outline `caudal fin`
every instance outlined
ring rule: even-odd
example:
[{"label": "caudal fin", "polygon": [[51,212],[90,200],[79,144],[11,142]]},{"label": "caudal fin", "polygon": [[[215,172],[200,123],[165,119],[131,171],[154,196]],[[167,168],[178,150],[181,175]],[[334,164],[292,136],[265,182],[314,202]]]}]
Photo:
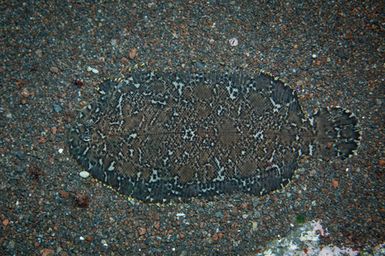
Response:
[{"label": "caudal fin", "polygon": [[361,134],[358,125],[358,121],[355,115],[349,111],[339,107],[323,109],[314,117],[314,123],[316,131],[318,143],[318,149],[324,159],[332,156],[336,156],[344,159],[353,155],[357,150],[361,138]]}]

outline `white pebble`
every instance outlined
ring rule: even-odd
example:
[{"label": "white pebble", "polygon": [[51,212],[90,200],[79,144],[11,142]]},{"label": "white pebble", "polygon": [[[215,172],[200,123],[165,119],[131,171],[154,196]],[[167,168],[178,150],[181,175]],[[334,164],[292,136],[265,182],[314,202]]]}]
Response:
[{"label": "white pebble", "polygon": [[89,66],[87,68],[88,73],[89,72],[91,72],[95,74],[98,74],[100,72],[98,70]]},{"label": "white pebble", "polygon": [[105,240],[101,240],[101,242],[104,247],[108,247],[107,241]]},{"label": "white pebble", "polygon": [[229,44],[234,47],[238,45],[238,39],[236,38],[232,38],[230,39],[229,40]]},{"label": "white pebble", "polygon": [[312,54],[312,58],[314,59],[317,58],[317,54]]},{"label": "white pebble", "polygon": [[86,171],[82,171],[78,174],[83,178],[88,178],[90,175],[90,173]]},{"label": "white pebble", "polygon": [[86,239],[82,236],[79,237],[80,241],[84,241]]},{"label": "white pebble", "polygon": [[183,217],[187,216],[183,213],[177,213],[176,216],[176,217],[180,218],[181,217],[185,218]]},{"label": "white pebble", "polygon": [[59,148],[58,151],[61,155],[62,154],[64,150],[63,148]]}]

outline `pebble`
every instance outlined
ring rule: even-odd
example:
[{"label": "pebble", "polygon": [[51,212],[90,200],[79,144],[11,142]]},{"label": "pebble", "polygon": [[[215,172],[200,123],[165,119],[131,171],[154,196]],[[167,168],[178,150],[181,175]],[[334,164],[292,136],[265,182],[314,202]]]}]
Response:
[{"label": "pebble", "polygon": [[26,98],[32,95],[28,90],[29,89],[25,88],[21,91],[21,96],[25,98]]},{"label": "pebble", "polygon": [[75,79],[74,81],[74,85],[78,86],[79,87],[83,87],[84,85],[84,81],[80,79]]},{"label": "pebble", "polygon": [[44,256],[51,256],[55,254],[53,253],[55,253],[53,249],[47,248],[45,248],[41,250],[41,254],[39,255]]},{"label": "pebble", "polygon": [[43,55],[43,53],[41,49],[39,49],[35,51],[36,54],[40,59]]},{"label": "pebble", "polygon": [[145,227],[140,227],[138,230],[139,237],[140,236],[142,236],[146,234],[147,230]]},{"label": "pebble", "polygon": [[59,68],[53,66],[53,67],[50,68],[50,71],[55,74],[58,74],[59,72]]},{"label": "pebble", "polygon": [[78,174],[83,178],[88,178],[90,175],[90,173],[86,171],[82,171]]},{"label": "pebble", "polygon": [[20,160],[25,160],[27,156],[26,153],[25,153],[21,151],[17,151],[14,153],[16,157]]},{"label": "pebble", "polygon": [[61,105],[57,103],[53,103],[53,106],[52,104],[54,112],[59,113],[60,113],[63,109]]},{"label": "pebble", "polygon": [[206,65],[202,62],[199,61],[195,63],[198,69],[204,69]]},{"label": "pebble", "polygon": [[66,199],[70,196],[70,193],[66,191],[60,191],[59,193],[61,197],[61,198]]},{"label": "pebble", "polygon": [[332,184],[333,188],[336,188],[334,189],[338,188],[339,184],[339,181],[336,179],[332,179]]},{"label": "pebble", "polygon": [[258,230],[258,223],[256,221],[252,221],[252,230],[253,232]]},{"label": "pebble", "polygon": [[89,72],[91,72],[95,74],[98,74],[100,72],[98,70],[89,66],[87,68],[88,73]]},{"label": "pebble", "polygon": [[121,63],[126,64],[130,63],[129,62],[129,61],[126,57],[122,57],[121,59]]},{"label": "pebble", "polygon": [[40,144],[44,144],[47,140],[47,138],[43,136],[40,136],[38,139],[38,143]]},{"label": "pebble", "polygon": [[59,148],[58,151],[59,154],[62,154],[64,150],[63,148]]},{"label": "pebble", "polygon": [[219,218],[223,218],[224,217],[224,213],[223,215],[222,211],[218,211],[215,213],[215,217]]},{"label": "pebble", "polygon": [[239,43],[237,38],[234,37],[234,38],[229,39],[229,44],[234,47],[238,45],[238,43]]},{"label": "pebble", "polygon": [[224,234],[222,232],[218,232],[216,233],[212,236],[212,240],[214,241],[217,241],[221,239],[222,237],[223,239]]},{"label": "pebble", "polygon": [[129,52],[129,57],[131,60],[137,57],[137,52],[138,52],[136,48],[131,48]]},{"label": "pebble", "polygon": [[101,240],[101,242],[104,247],[108,247],[107,241],[105,240]]},{"label": "pebble", "polygon": [[3,226],[8,226],[10,222],[9,219],[4,219],[2,222]]}]

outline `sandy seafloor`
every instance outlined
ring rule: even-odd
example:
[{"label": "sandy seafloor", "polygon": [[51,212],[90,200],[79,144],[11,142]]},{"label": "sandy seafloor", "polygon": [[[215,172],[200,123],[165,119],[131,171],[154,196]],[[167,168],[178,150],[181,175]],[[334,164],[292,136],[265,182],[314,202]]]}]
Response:
[{"label": "sandy seafloor", "polygon": [[[1,10],[0,167],[0,255],[260,255],[292,253],[293,246],[279,251],[272,241],[289,235],[313,221],[321,223],[326,232],[318,231],[317,249],[296,242],[298,255],[314,255],[323,248],[351,248],[350,252],[372,254],[385,242],[384,129],[384,84],[385,22],[383,1],[175,1],[165,3],[161,1],[91,1],[1,1]],[[89,178],[85,179],[78,176],[82,168],[69,156],[64,129],[74,120],[77,108],[98,96],[97,85],[106,78],[120,76],[138,68],[158,71],[235,71],[253,73],[263,69],[284,80],[297,91],[304,111],[310,114],[317,108],[340,105],[353,111],[358,118],[362,131],[362,140],[356,156],[345,160],[333,159],[329,161],[313,158],[302,161],[298,175],[287,188],[261,198],[240,194],[217,197],[211,200],[195,199],[188,202],[157,205],[128,200]],[[228,43],[231,38],[237,38],[237,44]]]}]

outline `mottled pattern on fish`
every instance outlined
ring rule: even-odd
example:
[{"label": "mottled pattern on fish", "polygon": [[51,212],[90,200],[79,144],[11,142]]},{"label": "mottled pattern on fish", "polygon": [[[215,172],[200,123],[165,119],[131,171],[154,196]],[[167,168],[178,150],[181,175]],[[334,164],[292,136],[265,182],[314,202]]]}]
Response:
[{"label": "mottled pattern on fish", "polygon": [[306,155],[326,158],[335,157],[345,158],[351,155],[357,147],[360,134],[357,128],[357,120],[353,114],[340,108],[322,109],[308,120],[302,111],[295,91],[280,81],[262,73],[251,75],[232,73],[213,74],[193,73],[132,73],[123,79],[105,81],[100,86],[101,96],[81,110],[68,132],[68,141],[71,154],[95,178],[122,194],[146,201],[164,201],[175,198],[206,197],[228,193],[248,193],[260,196],[280,188],[287,184],[295,171],[300,157]]}]

